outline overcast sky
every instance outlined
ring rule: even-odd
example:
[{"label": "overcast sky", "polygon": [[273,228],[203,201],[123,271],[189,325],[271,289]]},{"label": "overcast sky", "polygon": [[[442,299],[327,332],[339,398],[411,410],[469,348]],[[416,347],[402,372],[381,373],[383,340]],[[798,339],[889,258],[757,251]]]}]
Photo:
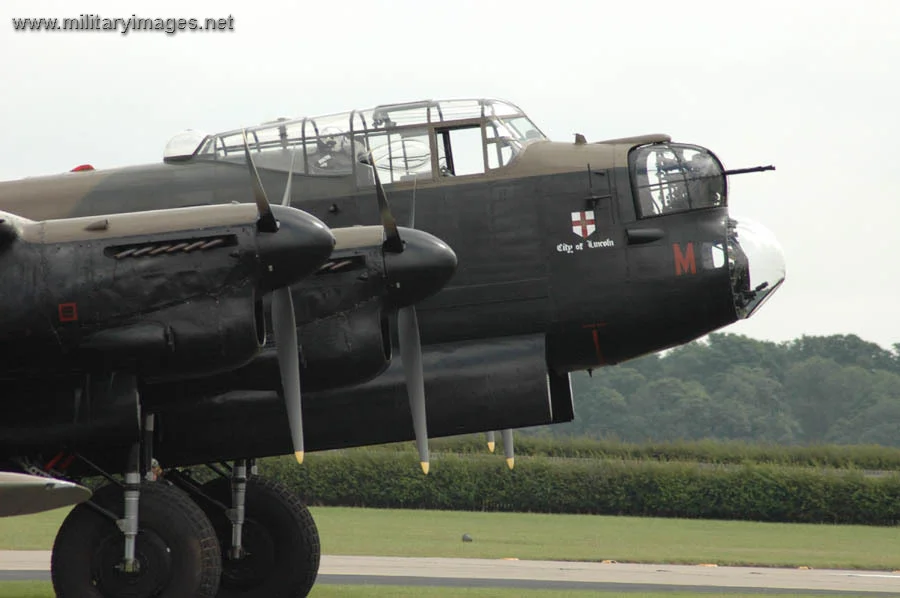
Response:
[{"label": "overcast sky", "polygon": [[[730,198],[733,214],[753,218],[772,229],[784,247],[789,275],[784,286],[753,318],[726,329],[763,339],[786,340],[805,334],[854,333],[887,347],[900,341],[898,230],[900,207],[897,146],[900,139],[900,1],[730,2],[717,1],[663,2],[419,0],[312,2],[144,2],[141,9],[106,0],[82,2],[4,0],[0,6],[0,63],[2,67],[0,180],[60,172],[87,161],[100,168],[159,161],[168,138],[186,128],[214,132],[284,116],[314,115],[415,99],[482,96],[506,98],[520,105],[552,139],[569,140],[578,131],[591,140],[654,132],[709,147],[731,168],[774,163],[776,172],[732,177]],[[233,33],[94,32],[14,33],[12,17],[77,17],[83,12],[108,17],[234,18]]]}]

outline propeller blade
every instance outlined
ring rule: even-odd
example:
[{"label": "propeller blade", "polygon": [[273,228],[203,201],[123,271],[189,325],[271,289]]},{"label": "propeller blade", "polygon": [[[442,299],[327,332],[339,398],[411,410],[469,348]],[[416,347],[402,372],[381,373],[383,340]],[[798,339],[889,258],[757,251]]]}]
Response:
[{"label": "propeller blade", "polygon": [[304,450],[299,363],[299,348],[291,293],[289,287],[283,287],[273,291],[272,302],[272,310],[273,326],[279,367],[295,458],[301,465],[304,457]]},{"label": "propeller blade", "polygon": [[400,350],[407,384],[407,388],[415,433],[416,443],[422,469],[426,475],[429,471],[429,454],[423,368],[421,347],[416,312],[414,307],[410,306],[398,309],[398,330]]},{"label": "propeller blade", "polygon": [[[401,352],[417,447],[423,472],[427,475],[430,467],[422,353],[416,311],[412,305],[398,309],[398,325],[399,347]],[[374,176],[379,210],[385,237],[382,250],[389,253],[402,253],[404,249],[395,218],[392,213],[373,156],[370,151],[362,161],[372,167]],[[410,216],[412,228],[414,219],[414,204]]]},{"label": "propeller blade", "polygon": [[258,229],[262,232],[276,232],[278,229],[278,223],[273,214],[267,197],[257,170],[250,153],[246,130],[242,129],[244,149],[245,155],[251,175],[254,197],[259,212]]},{"label": "propeller blade", "polygon": [[486,432],[487,444],[489,452],[493,453],[495,449],[495,432],[493,431]]},{"label": "propeller blade", "polygon": [[512,470],[514,467],[514,456],[513,433],[513,429],[504,429],[502,432],[502,439],[504,447],[505,456],[508,467]]},{"label": "propeller blade", "polygon": [[[278,361],[295,458],[301,465],[304,458],[304,447],[299,362],[299,347],[291,292],[289,286],[273,290],[271,309]],[[290,167],[281,206],[290,206],[293,170],[295,155],[292,151]],[[259,184],[257,198],[261,197],[269,205],[254,166],[252,166],[255,181]],[[248,163],[252,164],[246,140],[246,133],[244,133]]]},{"label": "propeller blade", "polygon": [[373,156],[369,151],[366,163],[371,166],[374,174],[376,191],[380,215],[385,234],[385,240],[383,246],[385,250],[394,253],[403,253],[403,245],[399,233],[396,221],[391,211]]}]

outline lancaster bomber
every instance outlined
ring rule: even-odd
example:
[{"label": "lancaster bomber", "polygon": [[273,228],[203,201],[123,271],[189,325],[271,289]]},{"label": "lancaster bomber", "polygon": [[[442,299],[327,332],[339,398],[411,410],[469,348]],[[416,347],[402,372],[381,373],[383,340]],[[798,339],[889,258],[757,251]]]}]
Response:
[{"label": "lancaster bomber", "polygon": [[[77,497],[54,542],[51,575],[59,597],[306,596],[315,582],[321,553],[317,529],[306,507],[285,486],[255,474],[256,458],[306,452],[416,439],[423,472],[429,473],[428,437],[502,430],[509,450],[512,429],[570,421],[576,415],[568,376],[682,344],[755,313],[785,281],[785,261],[775,237],[762,226],[729,215],[728,176],[772,167],[727,170],[711,150],[656,134],[594,142],[549,140],[521,109],[505,100],[473,99],[409,102],[315,117],[283,119],[215,134],[187,131],[169,141],[162,163],[106,170],[83,165],[63,174],[0,183],[0,368],[5,406],[0,438],[2,470],[73,483],[102,476],[109,483]],[[200,484],[188,468],[205,463],[219,476]],[[268,199],[283,190],[280,205]]]}]

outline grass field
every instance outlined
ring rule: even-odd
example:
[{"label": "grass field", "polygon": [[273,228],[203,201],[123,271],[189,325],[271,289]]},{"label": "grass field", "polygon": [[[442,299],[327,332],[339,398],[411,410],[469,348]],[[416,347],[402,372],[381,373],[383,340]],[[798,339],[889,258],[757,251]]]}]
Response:
[{"label": "grass field", "polygon": [[[671,563],[714,563],[722,565],[807,566],[821,568],[900,569],[900,556],[896,550],[900,533],[898,529],[861,526],[812,525],[596,516],[329,508],[314,510],[325,553],[397,556],[427,556],[599,561],[607,559],[624,562]],[[461,543],[462,533],[471,534],[473,543]]]},{"label": "grass field", "polygon": [[[318,585],[310,594],[311,598],[452,598],[460,597],[465,598],[586,598],[590,597],[607,598],[622,596],[629,598],[685,598],[697,596],[692,593],[673,592],[657,593],[633,592],[612,592],[537,590],[482,588],[478,589],[389,586],[338,586]],[[47,582],[0,582],[0,598],[54,598],[51,584]],[[760,594],[729,594],[727,598],[758,598]],[[767,598],[789,598],[798,594],[767,594]],[[803,598],[817,598],[818,595],[802,594]],[[826,598],[826,594],[818,597]]]},{"label": "grass field", "polygon": [[[897,550],[900,529],[880,527],[789,524],[592,516],[404,510],[386,510],[320,507],[311,509],[318,525],[324,554],[532,559],[664,563],[714,563],[722,565],[805,566],[819,568],[900,569],[900,554]],[[0,519],[0,549],[50,549],[56,530],[67,511],[62,510],[30,516]],[[461,542],[463,532],[472,535],[474,542]]]}]

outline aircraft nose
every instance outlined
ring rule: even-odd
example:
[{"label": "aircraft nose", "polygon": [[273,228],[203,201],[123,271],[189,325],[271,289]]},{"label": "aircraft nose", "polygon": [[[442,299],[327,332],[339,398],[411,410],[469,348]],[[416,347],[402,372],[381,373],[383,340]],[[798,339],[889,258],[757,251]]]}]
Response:
[{"label": "aircraft nose", "polygon": [[280,225],[278,231],[271,233],[258,233],[258,243],[260,259],[263,266],[263,273],[260,283],[260,291],[266,292],[292,284],[311,274],[327,260],[334,247],[335,239],[329,228],[317,218],[303,211],[286,206],[272,205],[272,211]]},{"label": "aircraft nose", "polygon": [[412,305],[436,293],[448,282],[455,272],[457,265],[457,255],[445,242],[435,236],[420,230],[400,227],[399,233],[404,242],[404,251],[400,253],[385,252],[385,265],[387,277],[391,285],[390,298],[392,306],[399,308]]},{"label": "aircraft nose", "polygon": [[786,277],[786,264],[782,248],[773,233],[761,224],[751,220],[730,218],[727,236],[727,247],[734,299],[738,317],[744,319],[749,318],[782,284]]}]

